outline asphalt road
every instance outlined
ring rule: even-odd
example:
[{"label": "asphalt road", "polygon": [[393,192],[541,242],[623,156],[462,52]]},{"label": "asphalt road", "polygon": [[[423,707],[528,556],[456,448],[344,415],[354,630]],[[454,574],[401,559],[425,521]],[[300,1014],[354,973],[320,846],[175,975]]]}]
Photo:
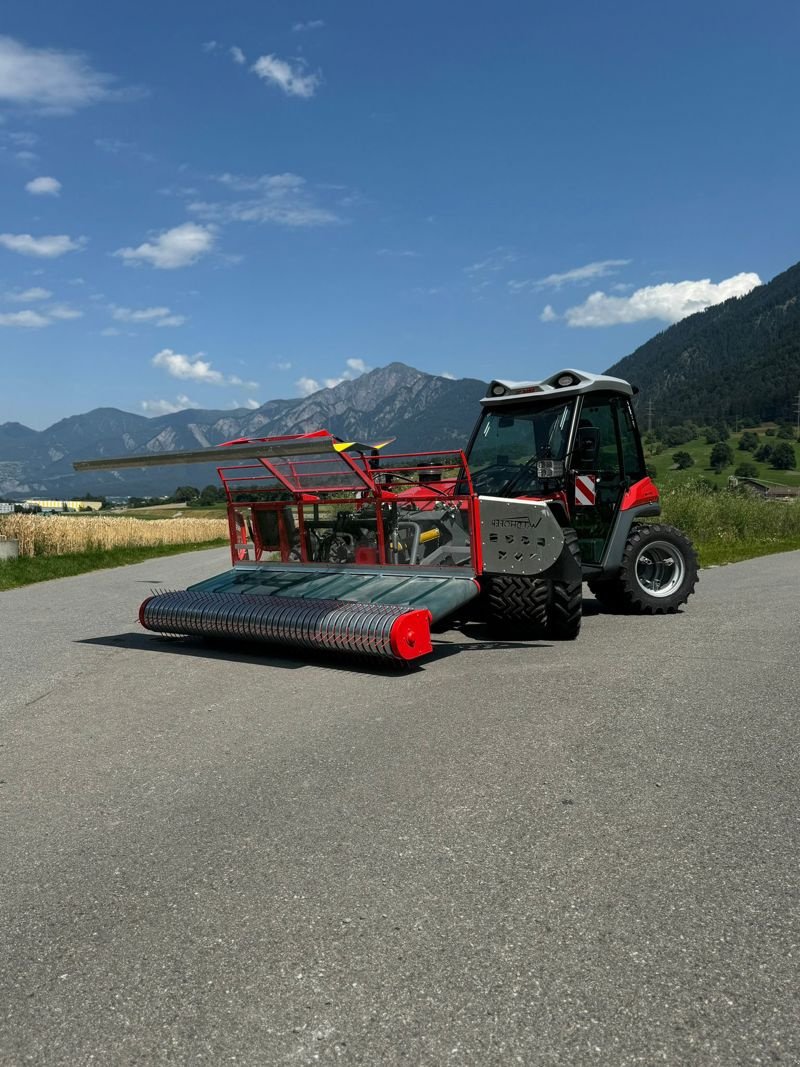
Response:
[{"label": "asphalt road", "polygon": [[703,572],[698,592],[682,615],[644,620],[600,614],[587,597],[584,630],[577,644],[496,644],[475,628],[436,636],[437,654],[418,671],[397,674],[253,653],[235,654],[138,632],[135,608],[151,586],[181,587],[227,565],[217,549],[0,593],[0,1063],[5,1064],[300,1064],[337,1061],[370,1064],[715,1064],[800,1063],[799,874],[800,552]]}]

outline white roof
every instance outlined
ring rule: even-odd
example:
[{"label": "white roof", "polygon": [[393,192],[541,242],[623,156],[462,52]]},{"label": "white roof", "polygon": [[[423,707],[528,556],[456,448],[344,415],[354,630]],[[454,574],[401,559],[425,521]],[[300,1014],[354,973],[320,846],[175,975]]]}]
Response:
[{"label": "white roof", "polygon": [[[490,382],[488,393],[480,402],[494,404],[556,396],[567,396],[599,391],[605,391],[617,393],[630,397],[634,395],[634,390],[630,384],[620,379],[570,368],[566,368],[541,381],[513,381],[501,379],[495,379]],[[569,382],[559,386],[559,381],[568,378]],[[496,389],[498,395],[492,395]],[[499,393],[501,386],[504,391]]]}]

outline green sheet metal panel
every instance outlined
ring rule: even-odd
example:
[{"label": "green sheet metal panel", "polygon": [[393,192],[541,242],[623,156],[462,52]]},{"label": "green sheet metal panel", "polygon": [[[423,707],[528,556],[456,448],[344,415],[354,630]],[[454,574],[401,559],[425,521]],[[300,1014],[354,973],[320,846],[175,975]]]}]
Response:
[{"label": "green sheet metal panel", "polygon": [[363,569],[343,566],[329,567],[257,564],[237,566],[226,572],[189,587],[190,591],[234,593],[339,600],[373,604],[407,605],[411,608],[429,610],[434,622],[448,615],[477,596],[479,589],[473,573],[443,574],[439,572],[421,572],[419,568]]}]

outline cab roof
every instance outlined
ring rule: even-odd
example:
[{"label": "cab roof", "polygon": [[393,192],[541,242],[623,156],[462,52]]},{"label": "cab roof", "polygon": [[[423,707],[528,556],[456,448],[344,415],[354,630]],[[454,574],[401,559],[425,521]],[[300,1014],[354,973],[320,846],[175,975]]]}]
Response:
[{"label": "cab roof", "polygon": [[634,396],[634,389],[629,383],[620,379],[603,375],[596,375],[589,372],[568,368],[555,373],[543,381],[515,381],[496,379],[490,382],[487,395],[481,399],[481,404],[502,404],[521,400],[534,402],[538,400],[555,396],[570,396],[599,391],[616,393],[629,397]]}]

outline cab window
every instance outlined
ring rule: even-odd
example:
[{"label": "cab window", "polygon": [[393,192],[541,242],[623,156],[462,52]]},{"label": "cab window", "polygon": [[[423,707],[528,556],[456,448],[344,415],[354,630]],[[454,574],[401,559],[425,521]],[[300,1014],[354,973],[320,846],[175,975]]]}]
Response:
[{"label": "cab window", "polygon": [[617,410],[624,475],[632,481],[637,481],[646,476],[646,472],[630,401],[620,399],[617,406]]},{"label": "cab window", "polygon": [[590,394],[584,398],[578,427],[594,427],[599,433],[599,449],[595,469],[620,474],[620,464],[613,401],[614,397]]}]

